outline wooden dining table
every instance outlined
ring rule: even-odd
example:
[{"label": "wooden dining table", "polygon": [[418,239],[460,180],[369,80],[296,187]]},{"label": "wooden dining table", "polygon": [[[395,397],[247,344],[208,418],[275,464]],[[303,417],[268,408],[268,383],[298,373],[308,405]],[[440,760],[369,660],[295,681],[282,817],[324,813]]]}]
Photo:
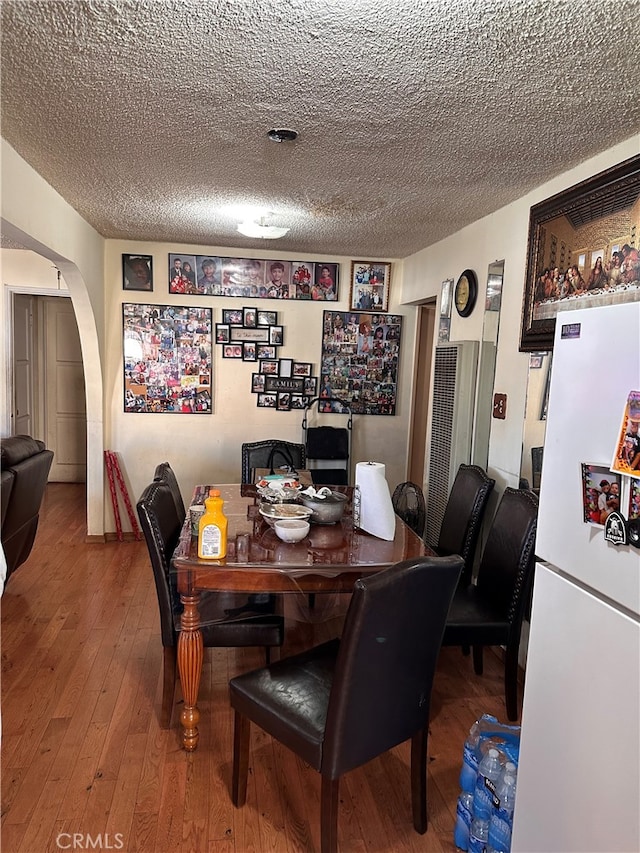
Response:
[{"label": "wooden dining table", "polygon": [[311,524],[309,535],[299,543],[282,543],[260,512],[261,497],[255,485],[247,484],[203,485],[195,487],[192,503],[202,502],[212,487],[220,490],[228,523],[227,555],[222,560],[206,560],[198,558],[196,537],[192,536],[188,512],[170,564],[183,607],[177,652],[177,660],[184,700],[181,718],[183,747],[190,752],[197,748],[199,715],[197,702],[203,663],[203,645],[198,606],[201,593],[205,591],[232,591],[250,593],[350,593],[357,579],[407,559],[433,554],[432,550],[397,516],[393,541],[382,540],[354,527],[351,509],[352,486],[332,487],[350,497],[342,521],[329,525]]}]

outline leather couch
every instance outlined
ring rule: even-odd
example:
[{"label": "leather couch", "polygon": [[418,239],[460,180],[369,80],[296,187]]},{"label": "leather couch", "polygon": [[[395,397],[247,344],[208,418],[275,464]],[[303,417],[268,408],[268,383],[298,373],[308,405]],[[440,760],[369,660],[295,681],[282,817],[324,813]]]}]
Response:
[{"label": "leather couch", "polygon": [[1,540],[7,563],[7,577],[29,557],[38,526],[39,512],[54,454],[46,448],[43,442],[24,435],[19,435],[0,439],[1,457]]}]

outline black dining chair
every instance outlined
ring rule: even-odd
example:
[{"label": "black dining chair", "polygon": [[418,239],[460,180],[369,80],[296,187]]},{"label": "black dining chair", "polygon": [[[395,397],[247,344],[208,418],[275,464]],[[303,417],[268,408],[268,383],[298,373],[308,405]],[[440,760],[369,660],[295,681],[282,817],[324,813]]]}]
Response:
[{"label": "black dining chair", "polygon": [[249,761],[250,725],[252,721],[286,746],[321,774],[321,848],[324,853],[337,850],[337,819],[340,776],[411,738],[411,786],[414,829],[422,835],[427,827],[426,765],[430,699],[446,616],[462,567],[461,557],[426,557],[407,560],[356,582],[340,640],[334,640],[265,667],[233,678],[230,682],[230,700],[235,713],[232,800],[238,808],[245,803]]},{"label": "black dining chair", "polygon": [[538,499],[534,492],[507,487],[504,491],[490,529],[481,558],[476,583],[456,589],[447,619],[443,642],[444,646],[459,645],[472,647],[475,674],[481,675],[483,670],[483,646],[505,645],[505,703],[509,720],[516,720],[518,716],[517,688],[518,660],[522,623],[527,612],[531,595],[535,562],[535,541],[537,525]]},{"label": "black dining chair", "polygon": [[406,481],[395,487],[392,497],[392,503],[394,511],[419,537],[423,538],[426,518],[426,508],[423,490],[420,486],[410,481]]},{"label": "black dining chair", "polygon": [[[148,549],[154,576],[159,608],[164,661],[161,724],[163,728],[169,728],[175,690],[177,641],[181,628],[180,619],[183,608],[176,586],[175,574],[170,571],[171,557],[179,538],[184,518],[179,515],[174,495],[165,481],[157,480],[145,488],[137,503],[137,511]],[[231,647],[264,646],[268,663],[270,647],[282,645],[284,638],[284,618],[276,612],[276,595],[249,596],[238,593],[207,592],[201,594],[199,610],[204,647]]]},{"label": "black dining chair", "polygon": [[477,544],[489,498],[496,481],[489,477],[481,467],[474,465],[461,464],[458,469],[446,505],[437,543],[429,543],[439,556],[457,554],[463,557],[465,564],[459,585],[465,588],[471,581]]},{"label": "black dining chair", "polygon": [[169,462],[164,462],[157,465],[154,475],[154,481],[164,481],[169,488],[173,496],[179,518],[184,520],[186,512],[184,503],[178,481],[174,472]]},{"label": "black dining chair", "polygon": [[291,442],[279,439],[266,439],[264,440],[242,444],[241,453],[241,483],[248,484],[255,482],[255,469],[260,468],[274,469],[284,465],[301,471],[306,465],[306,456],[304,444]]}]

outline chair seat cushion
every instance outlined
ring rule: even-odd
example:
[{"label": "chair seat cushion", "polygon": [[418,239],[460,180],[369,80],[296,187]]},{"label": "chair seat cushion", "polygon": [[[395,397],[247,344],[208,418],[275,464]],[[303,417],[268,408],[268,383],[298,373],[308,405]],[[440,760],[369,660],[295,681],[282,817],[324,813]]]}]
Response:
[{"label": "chair seat cushion", "polygon": [[339,640],[333,640],[305,652],[274,663],[267,667],[237,676],[230,681],[230,697],[232,707],[249,718],[264,730],[293,751],[314,768],[320,772],[327,710],[339,644]]},{"label": "chair seat cushion", "polygon": [[[509,623],[504,613],[487,597],[482,595],[477,586],[472,585],[464,588],[457,588],[448,614],[443,645],[463,645],[471,642],[478,645],[493,645],[506,643],[509,632]],[[473,628],[473,640],[470,641],[469,628]]]}]

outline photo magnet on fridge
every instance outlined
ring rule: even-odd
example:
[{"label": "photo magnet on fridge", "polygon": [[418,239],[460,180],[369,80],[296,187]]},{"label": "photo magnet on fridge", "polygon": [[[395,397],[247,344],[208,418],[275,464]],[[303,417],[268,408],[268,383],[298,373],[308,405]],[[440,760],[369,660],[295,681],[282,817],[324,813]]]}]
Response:
[{"label": "photo magnet on fridge", "polygon": [[640,478],[640,391],[634,390],[629,392],[624,408],[621,424],[610,470],[635,478]]}]

